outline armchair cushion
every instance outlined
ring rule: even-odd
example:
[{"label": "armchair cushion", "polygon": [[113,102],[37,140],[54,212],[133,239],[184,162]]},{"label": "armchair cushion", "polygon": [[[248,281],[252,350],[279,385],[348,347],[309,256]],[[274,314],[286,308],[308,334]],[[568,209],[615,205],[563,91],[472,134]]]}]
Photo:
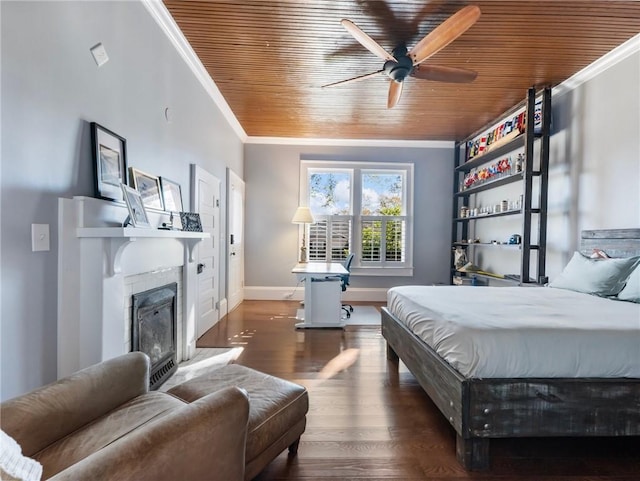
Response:
[{"label": "armchair cushion", "polygon": [[130,400],[148,391],[150,363],[149,358],[141,352],[133,352],[92,366],[29,393],[2,403],[2,429],[17,441],[26,456],[33,456],[48,446]]},{"label": "armchair cushion", "polygon": [[167,415],[175,409],[183,408],[185,403],[171,396],[157,392],[150,392],[133,399],[119,406],[110,412],[57,441],[35,454],[34,458],[44,466],[44,478],[47,479],[96,452],[106,447],[149,422]]},{"label": "armchair cushion", "polygon": [[120,481],[125,480],[148,481],[202,481],[242,481],[244,474],[244,451],[249,410],[249,403],[246,392],[236,387],[222,389],[146,424],[57,474],[49,481]]}]

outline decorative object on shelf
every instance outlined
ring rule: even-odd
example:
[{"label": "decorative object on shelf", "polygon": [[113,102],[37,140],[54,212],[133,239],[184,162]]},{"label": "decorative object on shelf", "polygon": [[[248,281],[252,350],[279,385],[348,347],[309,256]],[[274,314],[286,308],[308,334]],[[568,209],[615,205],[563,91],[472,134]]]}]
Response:
[{"label": "decorative object on shelf", "polygon": [[182,231],[193,232],[203,232],[201,221],[200,217],[198,213],[184,212],[180,212],[180,219],[182,226]]},{"label": "decorative object on shelf", "polygon": [[94,122],[90,124],[91,133],[92,153],[94,168],[94,184],[95,196],[106,200],[123,201],[123,192],[119,184],[127,184],[126,140],[122,137]]},{"label": "decorative object on shelf", "polygon": [[465,177],[462,184],[463,190],[482,184],[485,182],[494,180],[494,179],[510,175],[513,173],[511,157],[506,157],[480,169],[471,170]]},{"label": "decorative object on shelf", "polygon": [[172,212],[183,212],[183,207],[180,184],[164,177],[160,177],[160,181],[164,210]]},{"label": "decorative object on shelf", "polygon": [[516,159],[515,166],[515,172],[520,174],[523,170],[524,166],[524,154],[520,153],[519,153]]},{"label": "decorative object on shelf", "polygon": [[506,144],[510,142],[523,133],[517,130],[514,130],[503,136],[497,141],[493,143],[487,148],[486,153],[494,150],[501,146]]},{"label": "decorative object on shelf", "polygon": [[542,131],[542,100],[537,100],[535,104],[534,113],[534,133],[539,135]]},{"label": "decorative object on shelf", "polygon": [[316,222],[311,211],[309,207],[305,206],[299,206],[296,210],[293,217],[291,221],[294,224],[302,224],[303,231],[301,247],[300,248],[300,252],[299,263],[307,263],[306,236],[306,229],[307,224],[312,224]]},{"label": "decorative object on shelf", "polygon": [[508,241],[508,244],[513,244],[517,245],[521,244],[521,235],[517,234],[512,234],[514,235],[511,235]]},{"label": "decorative object on shelf", "polygon": [[139,192],[142,198],[145,207],[163,210],[163,203],[161,193],[161,189],[159,177],[145,173],[135,168],[130,167],[130,176],[131,186]]},{"label": "decorative object on shelf", "polygon": [[129,212],[128,216],[123,223],[123,228],[130,224],[134,227],[151,228],[149,221],[140,193],[136,190],[124,184],[120,184],[122,193]]},{"label": "decorative object on shelf", "polygon": [[165,230],[178,230],[178,231],[182,230],[182,224],[181,219],[178,212],[176,212],[170,211],[169,222],[163,222],[161,227],[158,229]]},{"label": "decorative object on shelf", "polygon": [[458,247],[455,248],[454,253],[454,267],[457,271],[458,270],[468,263],[465,250],[458,246]]},{"label": "decorative object on shelf", "polygon": [[510,142],[525,132],[526,112],[523,111],[504,121],[491,130],[482,134],[474,139],[467,142],[467,151],[466,160],[468,161],[485,154],[497,148]]}]

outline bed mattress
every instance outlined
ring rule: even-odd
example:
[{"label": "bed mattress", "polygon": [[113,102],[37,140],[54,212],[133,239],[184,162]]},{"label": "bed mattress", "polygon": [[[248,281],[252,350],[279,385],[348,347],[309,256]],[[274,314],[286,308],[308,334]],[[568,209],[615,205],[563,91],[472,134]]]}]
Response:
[{"label": "bed mattress", "polygon": [[640,378],[640,304],[608,299],[567,290],[544,287],[471,287],[449,286],[403,286],[390,289],[386,298],[389,311],[464,376],[475,378],[554,378],[559,377]]}]

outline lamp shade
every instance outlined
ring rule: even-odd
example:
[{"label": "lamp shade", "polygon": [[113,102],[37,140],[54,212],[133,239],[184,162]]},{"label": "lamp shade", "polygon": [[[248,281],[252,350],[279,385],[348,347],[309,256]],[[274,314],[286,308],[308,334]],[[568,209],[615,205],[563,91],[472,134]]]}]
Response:
[{"label": "lamp shade", "polygon": [[315,222],[311,211],[309,207],[299,206],[296,211],[291,221],[292,223],[297,224],[311,224]]}]

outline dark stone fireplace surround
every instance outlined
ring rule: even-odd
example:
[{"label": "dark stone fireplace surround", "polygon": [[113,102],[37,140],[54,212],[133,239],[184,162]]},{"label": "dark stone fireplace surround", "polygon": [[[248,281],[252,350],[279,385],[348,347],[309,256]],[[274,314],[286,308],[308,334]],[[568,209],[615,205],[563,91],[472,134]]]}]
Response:
[{"label": "dark stone fireplace surround", "polygon": [[176,353],[177,349],[177,308],[178,292],[177,283],[173,282],[169,284],[133,294],[132,298],[131,321],[131,351],[141,351],[147,354],[151,361],[150,386],[151,390],[158,389],[177,369]]}]

